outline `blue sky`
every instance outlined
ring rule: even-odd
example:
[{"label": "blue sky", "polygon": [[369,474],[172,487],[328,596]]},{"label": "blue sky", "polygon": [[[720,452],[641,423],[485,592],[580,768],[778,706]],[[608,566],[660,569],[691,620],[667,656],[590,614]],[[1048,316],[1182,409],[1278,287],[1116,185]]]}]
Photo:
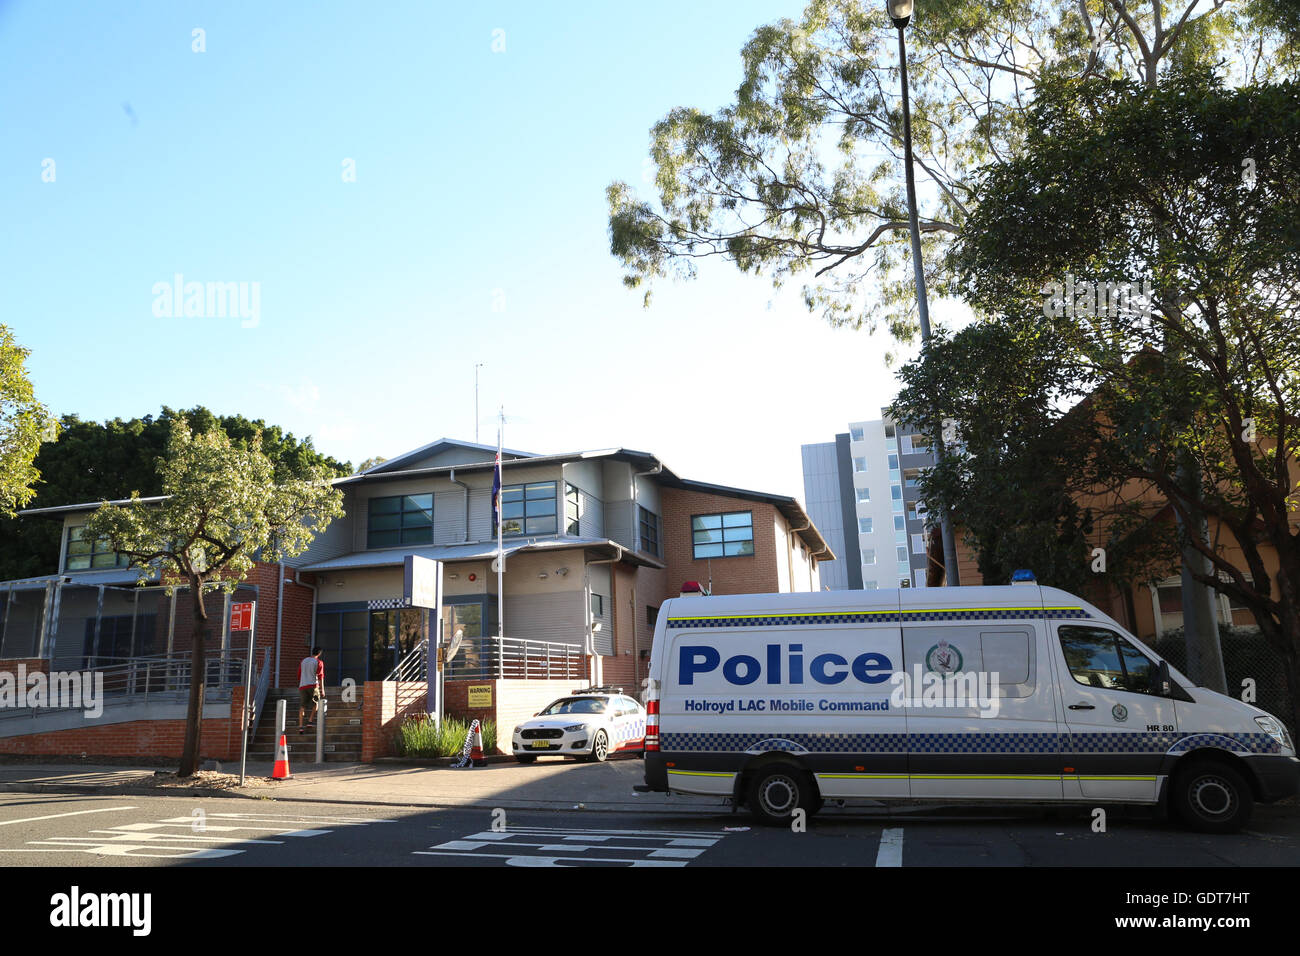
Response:
[{"label": "blue sky", "polygon": [[[659,286],[651,308],[621,286],[619,264],[609,255],[604,188],[616,178],[642,188],[649,127],[674,105],[715,109],[728,102],[739,78],[739,50],[756,25],[801,12],[792,2],[609,4],[281,3],[46,3],[0,0],[0,283],[6,322],[26,347],[37,396],[55,412],[102,420],[201,404],[278,423],[341,459],[390,456],[438,437],[474,437],[474,364],[481,361],[481,440],[495,441],[494,408],[505,405],[508,446],[546,452],[619,445],[655,452],[683,476],[803,497],[798,448],[876,415],[897,388],[883,361],[886,338],[830,328],[800,305],[797,287],[774,295],[768,282],[717,262],[692,283]],[[232,317],[157,316],[154,287],[178,275],[189,281],[258,284],[257,325]],[[205,52],[193,52],[193,30],[202,29]],[[347,160],[355,163],[355,182],[343,182]]]}]

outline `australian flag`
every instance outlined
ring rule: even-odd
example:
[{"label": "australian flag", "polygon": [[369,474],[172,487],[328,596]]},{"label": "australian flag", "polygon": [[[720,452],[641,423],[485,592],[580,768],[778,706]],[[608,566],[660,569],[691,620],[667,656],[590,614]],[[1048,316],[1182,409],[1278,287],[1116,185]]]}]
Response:
[{"label": "australian flag", "polygon": [[501,516],[501,509],[502,459],[500,451],[496,454],[492,490],[493,528],[494,532],[500,526]]}]

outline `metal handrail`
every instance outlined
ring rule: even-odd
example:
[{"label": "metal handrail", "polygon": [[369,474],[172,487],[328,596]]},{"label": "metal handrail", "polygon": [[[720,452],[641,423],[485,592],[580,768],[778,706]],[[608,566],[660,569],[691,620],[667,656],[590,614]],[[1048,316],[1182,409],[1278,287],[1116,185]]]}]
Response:
[{"label": "metal handrail", "polygon": [[[50,662],[52,673],[78,673],[93,680],[101,676],[104,698],[142,698],[147,702],[150,697],[176,697],[188,694],[190,683],[191,661],[188,655],[150,655],[143,657],[125,659],[125,662],[107,667],[87,667],[72,671],[53,668],[57,661]],[[232,651],[221,651],[206,658],[204,667],[207,676],[206,693],[223,692],[243,683],[246,660]],[[81,705],[58,707],[43,705],[39,707],[16,708],[0,711],[0,719],[29,713],[33,718],[41,711],[81,709]]]},{"label": "metal handrail", "polygon": [[[466,639],[460,654],[445,665],[444,676],[450,679],[470,678],[543,679],[576,680],[586,677],[586,658],[581,645],[492,636]],[[424,681],[427,675],[427,641],[421,641],[384,680],[391,681]]]},{"label": "metal handrail", "polygon": [[271,673],[271,650],[268,646],[265,650],[262,664],[254,693],[254,709],[251,719],[251,724],[248,735],[250,740],[254,737],[264,709],[264,704],[268,693]]}]

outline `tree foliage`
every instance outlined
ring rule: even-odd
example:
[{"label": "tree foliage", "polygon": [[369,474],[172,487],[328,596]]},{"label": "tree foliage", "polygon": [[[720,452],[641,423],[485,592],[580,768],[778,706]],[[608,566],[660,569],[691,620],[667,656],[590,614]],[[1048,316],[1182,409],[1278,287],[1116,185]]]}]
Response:
[{"label": "tree foliage", "polygon": [[[611,252],[626,268],[624,283],[634,289],[660,277],[692,277],[699,259],[724,258],[742,271],[769,275],[777,285],[802,276],[806,304],[834,323],[871,328],[883,319],[896,337],[908,340],[916,329],[903,172],[897,36],[880,4],[841,0],[811,0],[800,18],[758,27],[742,51],[743,66],[735,101],[712,113],[684,106],[673,110],[650,130],[654,198],[642,198],[624,181],[607,187]],[[977,203],[975,172],[987,164],[1015,159],[1023,148],[1027,113],[1042,84],[1067,76],[1099,81],[1127,78],[1151,88],[1165,69],[1204,67],[1229,57],[1234,75],[1243,80],[1296,72],[1285,20],[1274,9],[1290,0],[1188,0],[1175,4],[1128,0],[946,0],[919,5],[907,33],[923,251],[929,279],[941,293],[955,293],[942,258]]]},{"label": "tree foliage", "polygon": [[[1192,576],[1249,608],[1290,670],[1294,700],[1300,696],[1300,526],[1300,306],[1300,86],[1291,81],[1230,89],[1208,72],[1174,74],[1154,90],[1129,81],[1058,83],[1040,92],[1021,157],[990,169],[951,265],[974,304],[992,316],[1038,316],[1081,372],[1097,384],[1089,413],[1102,427],[1089,457],[1078,462],[1091,479],[1142,482],[1193,528],[1203,513],[1236,538],[1246,565],[1192,534],[1185,538],[1212,566]],[[1125,305],[1115,288],[1137,291]]]},{"label": "tree foliage", "polygon": [[[85,421],[74,415],[62,416],[57,441],[42,442],[34,465],[40,472],[35,498],[26,503],[31,507],[48,507],[92,501],[123,499],[135,492],[146,498],[164,493],[156,463],[163,456],[173,421],[184,418],[196,434],[219,429],[244,447],[260,432],[263,452],[273,463],[277,478],[305,477],[320,466],[336,476],[351,474],[351,466],[316,451],[310,438],[299,439],[275,425],[237,415],[218,416],[202,406],[180,411],[163,406],[160,415],[101,422]],[[0,581],[52,572],[59,556],[61,527],[57,522],[28,519],[0,519]]]},{"label": "tree foliage", "polygon": [[16,509],[29,503],[35,495],[34,485],[41,475],[35,461],[43,437],[47,435],[51,423],[46,410],[36,399],[33,388],[26,374],[25,363],[30,352],[17,344],[8,328],[0,324],[0,515],[12,515]]},{"label": "tree foliage", "polygon": [[158,579],[188,586],[195,625],[191,666],[190,708],[180,774],[187,777],[196,770],[203,698],[205,647],[209,624],[201,594],[210,582],[231,591],[258,560],[273,563],[304,552],[314,535],[342,513],[342,494],[331,486],[329,473],[323,468],[308,469],[302,477],[278,477],[276,464],[262,451],[260,435],[234,440],[220,427],[194,433],[182,417],[172,420],[166,453],[157,465],[162,492],[166,497],[161,503],[143,503],[137,493],[124,506],[105,503],[86,520],[86,535],[104,539],[138,571],[142,582]]}]

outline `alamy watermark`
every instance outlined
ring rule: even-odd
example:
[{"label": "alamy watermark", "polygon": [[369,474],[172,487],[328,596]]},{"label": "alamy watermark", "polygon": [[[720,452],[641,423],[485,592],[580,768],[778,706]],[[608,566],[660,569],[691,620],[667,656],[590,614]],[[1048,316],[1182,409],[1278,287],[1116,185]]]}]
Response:
[{"label": "alamy watermark", "polygon": [[182,273],[176,273],[171,282],[159,281],[152,286],[153,301],[152,310],[154,316],[160,318],[240,318],[242,328],[256,328],[260,322],[260,281],[210,282],[186,281]]},{"label": "alamy watermark", "polygon": [[27,708],[82,709],[91,720],[103,714],[104,676],[103,671],[71,672],[50,672],[38,671],[28,674],[26,664],[18,664],[16,676],[13,672],[0,672],[0,708]]},{"label": "alamy watermark", "polygon": [[1151,319],[1154,299],[1154,291],[1148,279],[1143,279],[1140,284],[1129,282],[1096,282],[1076,280],[1073,275],[1067,275],[1064,283],[1052,281],[1039,290],[1045,295],[1042,308],[1044,316],[1051,318],[1065,317],[1071,319],[1078,317],[1119,318],[1138,318]]}]

